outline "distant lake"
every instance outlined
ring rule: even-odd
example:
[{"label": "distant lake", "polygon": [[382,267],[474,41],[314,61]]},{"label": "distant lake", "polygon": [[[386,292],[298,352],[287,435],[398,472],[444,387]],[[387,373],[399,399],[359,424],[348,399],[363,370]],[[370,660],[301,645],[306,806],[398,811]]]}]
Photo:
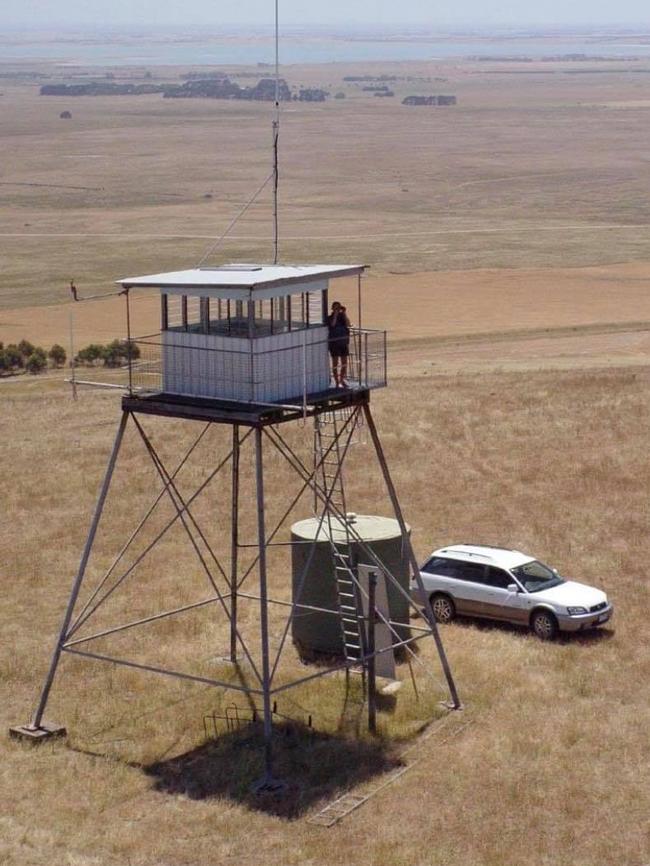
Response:
[{"label": "distant lake", "polygon": [[[635,42],[633,34],[626,40],[609,41],[595,37],[502,38],[414,39],[388,40],[361,38],[321,38],[291,35],[281,40],[281,63],[289,64],[340,62],[415,61],[468,56],[496,57],[501,56],[522,56],[534,58],[571,54],[596,55],[614,59],[624,56],[650,57],[650,43]],[[251,65],[273,62],[274,51],[272,39],[263,37],[200,38],[172,37],[88,39],[56,38],[30,41],[25,37],[19,42],[5,36],[0,38],[0,62],[44,60],[76,65],[122,66],[203,65]]]}]

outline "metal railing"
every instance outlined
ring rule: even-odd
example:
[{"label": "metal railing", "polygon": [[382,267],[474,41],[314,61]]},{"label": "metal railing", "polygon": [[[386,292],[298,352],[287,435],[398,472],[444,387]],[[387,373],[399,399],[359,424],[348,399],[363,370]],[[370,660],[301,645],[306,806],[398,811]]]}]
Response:
[{"label": "metal railing", "polygon": [[[331,372],[332,362],[328,337],[308,331],[294,332],[291,345],[273,345],[261,349],[262,341],[237,340],[241,345],[234,348],[232,339],[222,339],[218,345],[209,345],[214,341],[209,336],[195,337],[168,332],[132,341],[137,348],[129,362],[130,391],[137,394],[161,392],[193,397],[208,397],[250,402],[304,402],[315,394],[325,392],[335,387]],[[386,331],[352,329],[350,336],[345,379],[349,388],[363,390],[384,387],[387,383],[387,350]]]}]

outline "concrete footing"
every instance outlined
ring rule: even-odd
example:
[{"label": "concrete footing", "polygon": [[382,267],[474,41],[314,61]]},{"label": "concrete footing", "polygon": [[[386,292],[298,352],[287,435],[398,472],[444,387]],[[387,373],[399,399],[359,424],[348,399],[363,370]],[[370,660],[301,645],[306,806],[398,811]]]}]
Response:
[{"label": "concrete footing", "polygon": [[18,726],[10,728],[9,733],[12,738],[26,740],[35,743],[54,738],[58,738],[66,736],[67,732],[65,727],[51,723],[43,723],[37,727],[30,724]]}]

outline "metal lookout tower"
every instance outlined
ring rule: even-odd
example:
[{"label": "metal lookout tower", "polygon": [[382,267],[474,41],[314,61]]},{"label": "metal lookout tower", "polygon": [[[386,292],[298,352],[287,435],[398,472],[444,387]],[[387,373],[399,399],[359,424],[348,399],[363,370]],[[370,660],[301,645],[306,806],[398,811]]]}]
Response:
[{"label": "metal lookout tower", "polygon": [[[396,650],[411,652],[414,643],[428,637],[435,641],[454,709],[460,702],[429,603],[421,626],[394,620],[388,608],[377,601],[389,589],[402,595],[410,608],[417,610],[404,586],[364,540],[348,512],[343,475],[358,425],[365,423],[400,532],[412,582],[426,599],[418,565],[370,407],[370,391],[386,386],[386,332],[354,328],[350,331],[347,387],[332,387],[329,361],[327,315],[330,282],[343,277],[357,278],[360,321],[362,265],[234,265],[121,279],[126,298],[139,287],[160,290],[161,333],[142,340],[128,336],[132,356],[128,366],[128,391],[122,399],[122,414],[79,567],[38,705],[29,724],[11,730],[14,735],[37,740],[64,731],[45,722],[45,711],[61,655],[68,654],[236,690],[261,700],[266,758],[264,785],[272,785],[273,702],[279,693],[337,670],[365,670],[369,702],[373,705],[375,674],[393,675]],[[195,603],[91,633],[85,627],[113,592],[128,592],[126,581],[134,566],[119,575],[114,562],[81,606],[80,600],[87,567],[125,434],[130,425],[144,444],[162,486],[122,550],[126,551],[163,496],[174,505],[171,523],[179,522],[187,534],[211,595],[199,605],[213,605],[230,633],[223,651],[233,662],[242,659],[250,666],[251,680],[239,683],[94,651],[93,641],[194,609]],[[312,546],[325,537],[331,545],[331,579],[336,604],[322,609],[302,602],[302,590],[312,557],[309,549],[291,600],[274,598],[269,591],[267,553],[276,543],[286,517],[303,495],[309,493],[318,527]],[[200,425],[199,437],[212,425],[230,428],[228,451],[191,496],[181,494],[176,475],[192,458],[194,443],[171,470],[142,424],[148,415]],[[314,610],[340,620],[340,659],[305,676],[281,676],[283,656],[292,651],[288,638],[293,617]],[[219,528],[229,534],[230,562],[224,568],[194,513],[194,503],[210,481],[229,472],[231,526]],[[240,539],[240,466],[244,449],[252,446],[254,457],[255,568],[239,569]],[[265,452],[278,456],[297,484],[283,519],[270,529],[266,515]],[[301,439],[309,439],[311,460],[300,454],[284,431],[302,426]],[[253,631],[240,628],[241,604],[256,604],[258,611]],[[155,546],[165,528],[135,561],[136,565]],[[271,648],[268,622],[272,611],[275,646]],[[252,571],[257,571],[257,591],[249,592]],[[307,438],[306,422],[314,427]]]}]

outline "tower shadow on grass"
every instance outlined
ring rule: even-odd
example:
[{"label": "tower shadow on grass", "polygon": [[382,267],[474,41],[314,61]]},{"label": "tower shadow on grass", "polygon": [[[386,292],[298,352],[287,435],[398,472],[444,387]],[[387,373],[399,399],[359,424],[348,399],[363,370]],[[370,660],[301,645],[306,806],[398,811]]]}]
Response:
[{"label": "tower shadow on grass", "polygon": [[145,772],[154,779],[156,790],[174,795],[184,795],[192,799],[201,800],[226,798],[255,810],[290,820],[299,818],[319,802],[333,799],[353,787],[400,766],[400,760],[390,753],[389,746],[381,741],[362,741],[324,733],[293,723],[281,723],[274,726],[274,776],[282,780],[286,786],[281,793],[253,793],[253,785],[263,774],[263,733],[261,725],[253,724],[241,730],[227,733],[207,742],[185,754],[144,767]]}]

